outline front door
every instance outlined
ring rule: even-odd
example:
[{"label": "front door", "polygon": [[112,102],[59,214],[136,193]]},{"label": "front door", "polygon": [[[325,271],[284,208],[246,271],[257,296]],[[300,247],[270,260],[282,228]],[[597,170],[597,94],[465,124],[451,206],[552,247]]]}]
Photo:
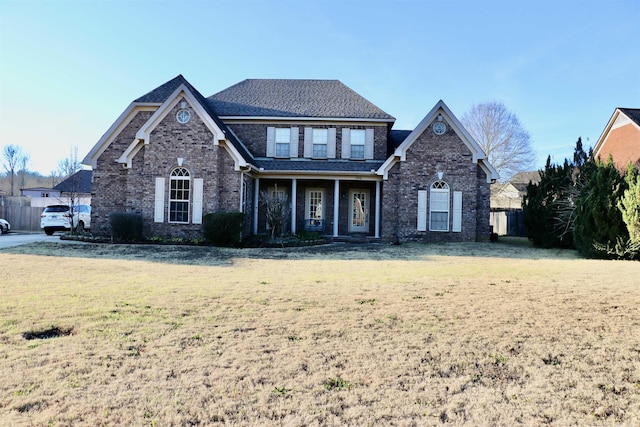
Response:
[{"label": "front door", "polygon": [[350,190],[350,211],[349,232],[369,232],[369,190],[356,189],[354,190]]}]

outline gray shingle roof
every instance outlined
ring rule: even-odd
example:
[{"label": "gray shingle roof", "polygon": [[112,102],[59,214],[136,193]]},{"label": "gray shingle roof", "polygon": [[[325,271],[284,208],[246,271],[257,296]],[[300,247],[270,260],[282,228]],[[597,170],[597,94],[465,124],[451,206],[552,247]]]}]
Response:
[{"label": "gray shingle roof", "polygon": [[188,83],[181,74],[160,86],[144,95],[136,99],[134,102],[147,103],[163,103],[175,90],[180,84],[184,83]]},{"label": "gray shingle roof", "polygon": [[401,145],[402,142],[411,134],[412,130],[390,130],[389,134],[387,154],[391,155],[397,147]]},{"label": "gray shingle roof", "polygon": [[531,182],[535,184],[540,182],[540,171],[523,171],[515,174],[509,181],[519,192],[526,192],[527,185]]},{"label": "gray shingle roof", "polygon": [[54,187],[53,189],[63,192],[70,193],[70,192],[75,193],[90,194],[91,190],[92,170],[80,170],[74,174],[64,180]]},{"label": "gray shingle roof", "polygon": [[311,171],[326,172],[370,172],[377,169],[382,165],[383,161],[370,161],[358,162],[339,160],[334,160],[318,161],[302,159],[298,160],[276,160],[260,159],[255,162],[258,167],[268,171],[302,171],[307,172]]},{"label": "gray shingle roof", "polygon": [[247,79],[211,96],[208,100],[216,113],[220,116],[233,116],[270,117],[274,116],[289,117],[350,118],[373,119],[395,121],[395,118],[385,112],[337,80],[264,79]]},{"label": "gray shingle roof", "polygon": [[621,111],[637,124],[640,125],[640,109],[623,108],[619,108]]}]

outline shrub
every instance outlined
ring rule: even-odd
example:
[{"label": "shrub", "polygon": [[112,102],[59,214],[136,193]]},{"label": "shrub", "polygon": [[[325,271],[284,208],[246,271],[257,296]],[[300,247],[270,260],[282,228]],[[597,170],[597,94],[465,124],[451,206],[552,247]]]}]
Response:
[{"label": "shrub", "polygon": [[118,241],[129,242],[142,240],[142,235],[143,223],[141,214],[129,213],[124,213],[114,212],[109,215],[109,221],[112,234],[112,237]]},{"label": "shrub", "polygon": [[209,243],[220,246],[236,246],[241,242],[241,238],[244,222],[244,214],[239,212],[219,212],[217,213],[209,213],[204,216],[203,221],[203,238]]}]

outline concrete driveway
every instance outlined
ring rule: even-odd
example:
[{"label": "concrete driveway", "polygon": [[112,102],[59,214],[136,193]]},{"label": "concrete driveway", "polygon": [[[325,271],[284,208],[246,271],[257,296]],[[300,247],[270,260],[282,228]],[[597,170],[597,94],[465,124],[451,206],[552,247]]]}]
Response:
[{"label": "concrete driveway", "polygon": [[52,236],[48,236],[43,232],[39,233],[33,232],[13,232],[13,231],[7,234],[0,235],[0,249],[30,243],[44,241],[52,241],[63,242],[63,240],[60,240],[60,234],[56,233]]}]

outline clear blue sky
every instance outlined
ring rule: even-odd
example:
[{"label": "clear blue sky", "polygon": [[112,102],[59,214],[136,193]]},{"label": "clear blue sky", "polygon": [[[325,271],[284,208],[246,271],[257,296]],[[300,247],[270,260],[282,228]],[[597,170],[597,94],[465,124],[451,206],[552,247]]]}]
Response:
[{"label": "clear blue sky", "polygon": [[640,0],[507,1],[351,0],[100,1],[74,1],[0,0],[0,146],[18,144],[31,155],[30,169],[48,175],[75,145],[82,159],[131,101],[181,73],[204,95],[208,96],[246,78],[295,78],[338,79],[397,119],[394,129],[413,129],[441,98],[459,118],[476,103],[492,100],[502,101],[531,134],[540,167],[549,154],[557,163],[570,156],[579,136],[589,145],[594,145],[616,107],[640,107]]}]

